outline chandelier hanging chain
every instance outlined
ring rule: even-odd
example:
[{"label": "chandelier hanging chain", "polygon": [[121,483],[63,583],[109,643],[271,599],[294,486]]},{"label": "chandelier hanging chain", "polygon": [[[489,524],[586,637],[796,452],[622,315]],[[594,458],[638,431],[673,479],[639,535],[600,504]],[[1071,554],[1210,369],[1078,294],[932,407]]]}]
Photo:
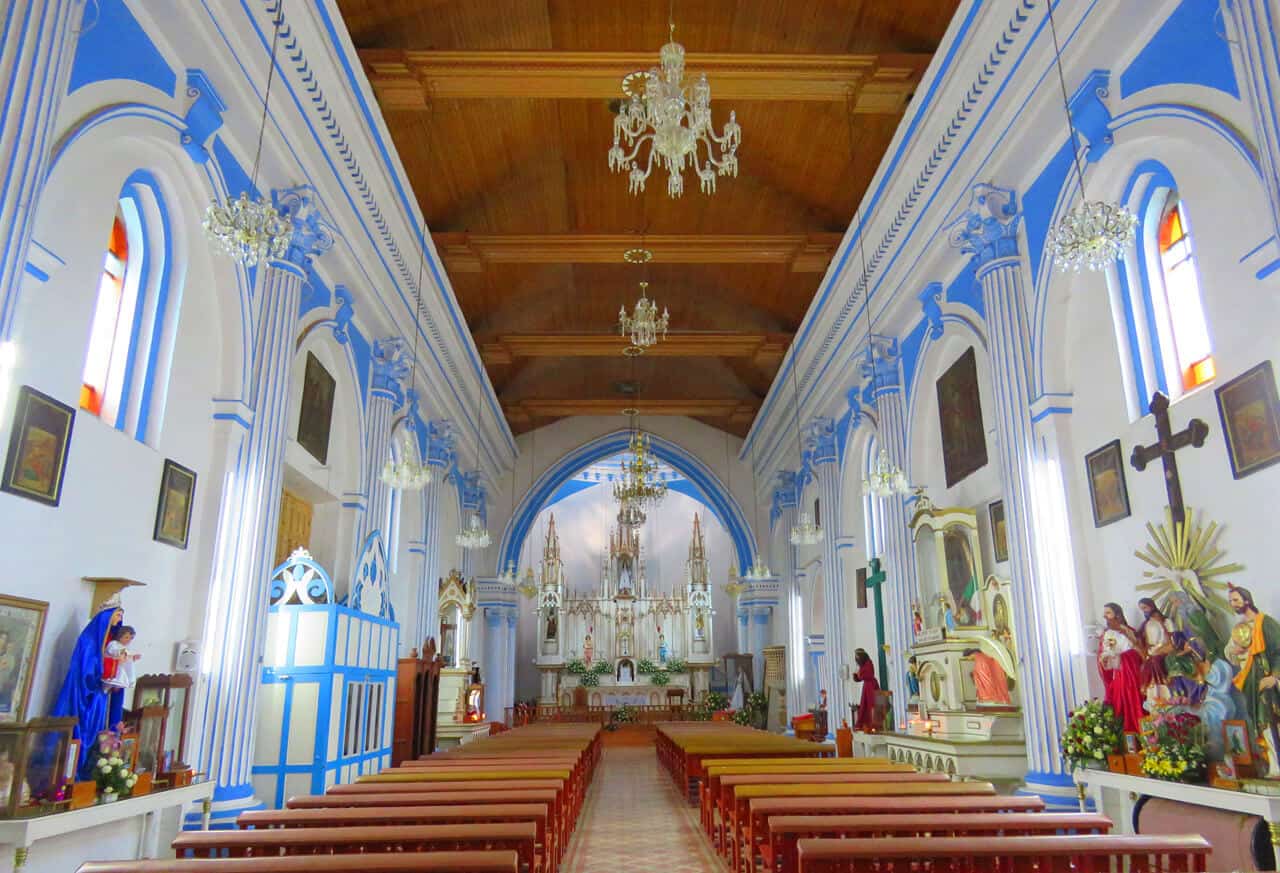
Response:
[{"label": "chandelier hanging chain", "polygon": [[821,542],[824,536],[823,530],[800,504],[800,499],[803,488],[803,481],[801,477],[804,467],[803,449],[800,425],[800,402],[797,373],[799,362],[797,349],[793,346],[792,376],[794,400],[794,415],[800,471],[795,484],[796,519],[790,534],[790,542],[794,545],[813,545]]},{"label": "chandelier hanging chain", "polygon": [[1047,7],[1047,14],[1054,51],[1055,65],[1067,121],[1072,156],[1078,182],[1080,186],[1082,200],[1087,200],[1083,170],[1080,161],[1075,130],[1070,108],[1070,103],[1061,60],[1061,50],[1053,10],[1053,0],[1049,0]]},{"label": "chandelier hanging chain", "polygon": [[278,42],[283,21],[283,2],[281,2],[277,10],[276,16],[273,22],[273,33],[268,74],[264,94],[263,112],[260,124],[251,176],[251,188],[256,189],[258,175],[268,113],[269,99],[275,73]]}]

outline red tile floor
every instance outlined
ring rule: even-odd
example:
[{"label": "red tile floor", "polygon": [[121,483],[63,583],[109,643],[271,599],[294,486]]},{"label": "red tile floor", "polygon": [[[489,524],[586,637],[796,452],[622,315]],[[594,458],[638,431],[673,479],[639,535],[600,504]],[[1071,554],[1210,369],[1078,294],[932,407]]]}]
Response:
[{"label": "red tile floor", "polygon": [[631,747],[606,746],[600,767],[587,794],[581,819],[568,847],[562,872],[570,873],[726,873],[729,867],[718,858],[699,826],[696,808],[683,802],[667,774],[659,768],[653,746]]}]

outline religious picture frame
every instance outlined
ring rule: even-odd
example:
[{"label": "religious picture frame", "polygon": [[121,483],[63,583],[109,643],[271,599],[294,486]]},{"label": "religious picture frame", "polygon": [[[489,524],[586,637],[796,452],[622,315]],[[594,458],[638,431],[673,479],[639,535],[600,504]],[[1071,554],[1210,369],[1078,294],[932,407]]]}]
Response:
[{"label": "religious picture frame", "polygon": [[1220,779],[1233,780],[1237,779],[1237,773],[1234,761],[1227,759],[1220,762],[1215,762],[1214,767],[1215,773]]},{"label": "religious picture frame", "polygon": [[158,497],[153,533],[153,540],[185,550],[188,545],[197,473],[167,458],[164,463]]},{"label": "religious picture frame", "polygon": [[77,774],[80,745],[82,741],[73,738],[69,741],[66,759],[64,763],[63,776],[64,784],[69,784],[75,782]]},{"label": "religious picture frame", "polygon": [[1120,440],[1115,439],[1085,456],[1085,464],[1089,485],[1093,518],[1096,529],[1130,517],[1131,510]]},{"label": "religious picture frame", "polygon": [[308,350],[304,369],[302,393],[296,436],[297,442],[322,465],[327,464],[327,459],[336,389],[335,379],[313,353]]},{"label": "religious picture frame", "polygon": [[136,733],[125,733],[120,735],[120,743],[119,754],[130,771],[136,771],[139,752],[139,735]]},{"label": "religious picture frame", "polygon": [[1215,390],[1215,396],[1222,425],[1232,472],[1234,479],[1243,478],[1280,461],[1280,398],[1270,361],[1263,361]]},{"label": "religious picture frame", "polygon": [[23,722],[26,718],[33,677],[49,605],[47,602],[0,594],[0,723]]},{"label": "religious picture frame", "polygon": [[988,506],[988,511],[990,523],[994,558],[997,563],[1004,563],[1009,560],[1008,539],[1008,532],[1003,499],[992,502]]},{"label": "religious picture frame", "polygon": [[1140,734],[1136,732],[1130,732],[1126,731],[1123,735],[1125,752],[1127,754],[1137,754],[1140,750]]},{"label": "religious picture frame", "polygon": [[937,380],[936,387],[946,486],[951,487],[988,464],[988,452],[982,414],[975,350],[971,345]]},{"label": "religious picture frame", "polygon": [[1224,720],[1222,724],[1223,738],[1224,758],[1230,759],[1237,768],[1252,765],[1253,758],[1247,722],[1243,720]]},{"label": "religious picture frame", "polygon": [[13,423],[0,490],[55,507],[59,505],[66,468],[67,457],[75,416],[73,408],[27,385],[22,385],[19,390],[14,409]]}]

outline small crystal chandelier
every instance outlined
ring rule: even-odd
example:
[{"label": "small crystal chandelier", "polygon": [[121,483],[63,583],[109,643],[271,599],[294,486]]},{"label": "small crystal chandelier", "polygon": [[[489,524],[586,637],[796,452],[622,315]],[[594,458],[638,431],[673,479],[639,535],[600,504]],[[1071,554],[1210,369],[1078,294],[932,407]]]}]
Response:
[{"label": "small crystal chandelier", "polygon": [[509,561],[506,571],[498,575],[498,581],[503,584],[508,586],[515,587],[519,579],[514,561]]},{"label": "small crystal chandelier", "polygon": [[[717,136],[712,126],[710,103],[711,89],[704,73],[689,87],[684,82],[685,50],[674,38],[674,23],[670,23],[671,40],[660,49],[660,67],[628,74],[622,81],[622,93],[628,98],[615,117],[613,143],[607,155],[611,171],[628,173],[630,193],[641,192],[656,163],[668,171],[667,193],[673,198],[681,196],[684,187],[683,172],[689,164],[693,167],[704,193],[714,193],[716,175],[736,177],[738,169],[736,152],[741,140],[741,130],[732,111],[721,135]],[[648,147],[647,160],[637,160],[646,143]],[[705,151],[705,158],[699,151],[699,143]]]},{"label": "small crystal chandelier", "polygon": [[744,575],[744,578],[751,582],[772,578],[773,573],[757,552],[752,565]]},{"label": "small crystal chandelier", "polygon": [[533,598],[537,593],[538,589],[533,572],[532,568],[527,568],[522,581],[516,587],[517,591],[526,598]]},{"label": "small crystal chandelier", "polygon": [[399,461],[393,458],[386,461],[380,475],[381,480],[392,488],[403,491],[413,491],[420,490],[432,481],[432,476],[429,466],[418,460],[418,452],[408,426],[402,433],[402,444]]},{"label": "small crystal chandelier", "polygon": [[792,527],[790,534],[790,541],[792,545],[815,545],[821,543],[824,538],[824,531],[820,526],[816,525],[808,512],[802,511],[798,515],[796,523]]},{"label": "small crystal chandelier", "polygon": [[[280,214],[268,200],[260,196],[250,199],[248,191],[242,191],[238,198],[220,204],[215,200],[210,203],[202,221],[202,227],[208,239],[225,254],[246,267],[255,267],[262,259],[283,257],[287,251],[293,228],[289,218]],[[267,82],[264,94],[263,110],[249,190],[255,190],[268,111],[270,91],[276,64],[276,52],[283,15],[278,11],[275,21]]]},{"label": "small crystal chandelier", "polygon": [[1055,53],[1055,59],[1067,121],[1076,173],[1080,187],[1081,204],[1066,213],[1050,231],[1047,242],[1059,272],[1098,271],[1114,263],[1134,240],[1138,218],[1123,205],[1087,199],[1084,177],[1076,144],[1076,135],[1062,67],[1061,53],[1053,15],[1053,3],[1048,3],[1047,12]]},{"label": "small crystal chandelier", "polygon": [[619,331],[621,336],[629,338],[633,348],[638,349],[637,354],[654,345],[660,337],[665,340],[669,323],[669,314],[664,306],[661,317],[657,316],[657,304],[647,298],[648,281],[640,281],[641,296],[634,307],[634,314],[629,316],[624,305],[619,311]]},{"label": "small crystal chandelier", "polygon": [[872,469],[867,477],[862,480],[862,492],[879,498],[889,498],[895,496],[903,496],[912,493],[912,488],[905,475],[897,465],[893,463],[886,451],[882,449],[879,453]]},{"label": "small crystal chandelier", "polygon": [[728,568],[728,577],[724,587],[725,592],[734,598],[747,590],[748,585],[741,581],[734,565],[730,564]]},{"label": "small crystal chandelier", "polygon": [[632,500],[628,499],[619,503],[619,509],[616,518],[620,527],[639,527],[645,523],[647,516],[638,504]]},{"label": "small crystal chandelier", "polygon": [[481,550],[487,548],[491,543],[490,535],[477,510],[471,514],[467,527],[456,535],[455,541],[458,546],[466,550]]}]

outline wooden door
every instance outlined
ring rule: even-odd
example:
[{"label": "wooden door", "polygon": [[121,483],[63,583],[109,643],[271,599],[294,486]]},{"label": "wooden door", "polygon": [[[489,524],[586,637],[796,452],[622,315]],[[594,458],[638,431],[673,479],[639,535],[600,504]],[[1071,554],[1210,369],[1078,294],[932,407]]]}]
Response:
[{"label": "wooden door", "polygon": [[300,547],[309,548],[314,507],[307,501],[287,489],[282,489],[280,512],[275,559],[273,566],[277,567],[285,561],[294,550]]}]

